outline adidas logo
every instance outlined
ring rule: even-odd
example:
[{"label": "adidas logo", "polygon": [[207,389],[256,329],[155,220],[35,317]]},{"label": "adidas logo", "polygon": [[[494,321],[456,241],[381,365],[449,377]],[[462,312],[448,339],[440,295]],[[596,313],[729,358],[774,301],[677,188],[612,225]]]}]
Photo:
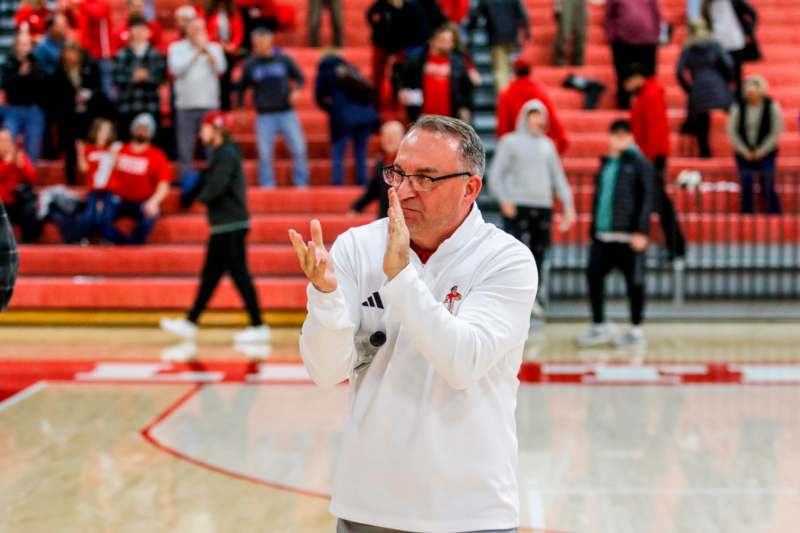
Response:
[{"label": "adidas logo", "polygon": [[384,306],[378,292],[374,292],[371,296],[369,296],[367,300],[365,300],[362,304],[363,307],[370,307],[375,308],[384,309]]}]

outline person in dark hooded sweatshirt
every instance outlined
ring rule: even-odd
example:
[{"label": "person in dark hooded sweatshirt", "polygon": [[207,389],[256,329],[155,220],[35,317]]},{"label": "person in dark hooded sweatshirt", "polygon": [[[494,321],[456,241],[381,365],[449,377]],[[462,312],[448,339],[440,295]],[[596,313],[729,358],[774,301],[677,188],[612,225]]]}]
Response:
[{"label": "person in dark hooded sweatshirt", "polygon": [[[572,194],[555,144],[547,135],[549,117],[546,105],[541,100],[533,99],[524,104],[518,115],[516,130],[500,138],[488,175],[489,192],[498,200],[503,217],[505,230],[529,247],[541,273],[551,241],[551,231],[553,212],[553,191],[558,197],[564,211],[560,229],[565,232],[574,222],[576,217]],[[534,314],[540,314],[544,311],[537,302],[534,306]],[[540,286],[540,300],[545,297]]]},{"label": "person in dark hooded sweatshirt", "polygon": [[191,341],[196,337],[198,320],[213,295],[220,280],[225,273],[229,273],[246,306],[251,326],[234,336],[235,344],[265,343],[270,341],[271,335],[268,326],[263,323],[257,293],[247,263],[247,250],[246,239],[250,226],[249,213],[247,208],[246,181],[239,148],[230,138],[230,132],[225,126],[226,118],[224,112],[212,111],[203,118],[199,139],[212,151],[212,156],[206,168],[201,172],[198,182],[191,195],[206,205],[210,228],[210,235],[205,262],[201,276],[201,283],[194,303],[186,318],[161,319],[161,329]]}]

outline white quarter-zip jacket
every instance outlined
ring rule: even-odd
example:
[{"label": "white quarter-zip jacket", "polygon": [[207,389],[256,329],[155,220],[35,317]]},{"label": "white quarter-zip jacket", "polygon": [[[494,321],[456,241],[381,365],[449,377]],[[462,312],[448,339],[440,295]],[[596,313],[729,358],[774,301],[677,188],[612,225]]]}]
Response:
[{"label": "white quarter-zip jacket", "polygon": [[[335,516],[355,522],[407,531],[437,533],[513,528],[518,526],[517,441],[515,414],[519,372],[538,280],[537,269],[531,252],[513,237],[485,222],[475,204],[466,219],[423,265],[412,250],[409,265],[388,282],[382,268],[388,236],[386,219],[346,231],[330,249],[339,287],[333,293],[323,293],[308,284],[308,315],[301,332],[300,349],[305,366],[316,383],[330,386],[349,379],[348,411],[335,470],[330,510]],[[377,331],[385,334],[385,343],[376,348],[369,340]]]}]

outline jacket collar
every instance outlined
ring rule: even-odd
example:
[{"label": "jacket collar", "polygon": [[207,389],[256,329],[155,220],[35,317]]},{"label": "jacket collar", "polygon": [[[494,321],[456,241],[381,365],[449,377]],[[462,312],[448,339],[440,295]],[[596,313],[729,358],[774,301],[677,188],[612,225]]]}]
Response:
[{"label": "jacket collar", "polygon": [[469,243],[479,229],[485,223],[481,213],[476,203],[474,203],[470,212],[461,224],[451,236],[441,243],[427,263],[429,265],[434,262],[451,255],[457,252]]}]

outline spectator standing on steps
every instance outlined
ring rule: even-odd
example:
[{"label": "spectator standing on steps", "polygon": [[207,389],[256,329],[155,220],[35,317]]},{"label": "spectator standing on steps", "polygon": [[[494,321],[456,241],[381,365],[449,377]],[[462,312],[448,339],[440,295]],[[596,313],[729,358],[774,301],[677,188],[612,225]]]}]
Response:
[{"label": "spectator standing on steps", "polygon": [[308,0],[309,4],[309,45],[313,47],[320,47],[320,33],[322,14],[323,8],[327,8],[330,16],[331,25],[333,30],[333,45],[338,48],[342,47],[344,43],[343,34],[343,25],[342,0]]},{"label": "spectator standing on steps", "polygon": [[619,109],[628,109],[630,105],[630,96],[624,88],[623,84],[629,73],[629,67],[633,64],[642,64],[648,76],[656,74],[656,58],[660,34],[661,18],[658,0],[606,0],[604,25],[606,36],[611,48],[617,81],[617,101]]},{"label": "spectator standing on steps", "polygon": [[14,137],[20,134],[23,136],[25,151],[35,165],[40,155],[46,127],[46,118],[42,106],[44,86],[47,76],[32,53],[33,43],[30,34],[20,33],[15,37],[13,51],[6,59],[1,68],[0,75],[5,102],[3,113],[4,126],[9,129]]},{"label": "spectator standing on steps", "polygon": [[302,72],[292,58],[273,46],[273,33],[264,28],[257,28],[252,34],[253,53],[245,63],[239,86],[239,106],[243,105],[245,91],[252,87],[255,106],[258,114],[255,124],[259,157],[259,182],[262,187],[274,187],[276,182],[273,164],[273,155],[275,136],[281,134],[291,154],[293,167],[292,181],[295,186],[304,187],[308,185],[308,167],[306,142],[300,121],[294,107],[304,83]]},{"label": "spectator standing on steps", "polygon": [[492,67],[497,93],[501,91],[508,85],[511,67],[510,62],[510,54],[530,40],[531,35],[529,21],[526,9],[521,0],[479,0],[474,14],[473,25],[476,18],[483,18],[486,22],[486,30],[488,34],[492,63]]},{"label": "spectator standing on steps", "polygon": [[161,329],[188,340],[195,340],[198,321],[215,291],[223,275],[230,275],[246,307],[251,325],[235,335],[235,343],[269,342],[271,337],[269,327],[263,323],[257,292],[247,262],[247,237],[250,227],[250,217],[247,206],[247,185],[239,147],[230,139],[230,131],[226,126],[226,116],[219,111],[211,112],[204,117],[200,132],[200,140],[213,154],[201,174],[192,195],[206,205],[210,229],[210,235],[199,287],[193,306],[185,318],[171,319],[165,318],[160,321]]},{"label": "spectator standing on steps", "polygon": [[405,128],[400,121],[389,121],[380,128],[380,153],[376,160],[372,177],[365,191],[352,205],[349,214],[353,215],[363,212],[368,205],[375,201],[379,202],[378,218],[386,218],[388,211],[388,191],[390,187],[386,182],[383,175],[383,168],[393,162],[405,133]]},{"label": "spectator standing on steps", "polygon": [[[489,190],[499,203],[506,231],[528,246],[534,256],[541,281],[547,253],[550,247],[553,212],[553,191],[557,195],[564,209],[561,230],[566,231],[574,222],[576,217],[571,190],[553,141],[546,135],[548,119],[547,109],[540,100],[531,100],[525,104],[519,112],[516,130],[500,138],[488,175]],[[534,305],[534,314],[543,313],[541,305]]]},{"label": "spectator standing on steps", "polygon": [[552,139],[561,155],[565,153],[569,145],[569,141],[566,130],[549,95],[547,88],[542,82],[531,76],[531,63],[523,58],[518,58],[514,64],[515,78],[499,96],[497,106],[497,119],[496,136],[499,138],[506,134],[515,130],[519,113],[525,103],[534,99],[542,102],[547,110],[548,120],[547,136]]},{"label": "spectator standing on steps", "polygon": [[768,96],[768,82],[760,75],[748,76],[743,87],[743,96],[731,109],[728,119],[727,131],[733,145],[741,183],[741,212],[747,214],[755,213],[753,184],[756,173],[760,178],[760,192],[769,214],[781,214],[781,208],[775,185],[775,171],[779,140],[784,127],[781,107],[779,103]]},{"label": "spectator standing on steps", "polygon": [[132,16],[128,21],[129,44],[117,52],[114,61],[113,75],[117,93],[118,131],[127,133],[133,118],[141,113],[149,113],[159,123],[161,115],[161,103],[159,89],[166,79],[166,65],[164,57],[150,42],[150,31],[147,20],[140,16]]},{"label": "spectator standing on steps", "polygon": [[718,42],[730,55],[733,62],[733,78],[735,95],[739,96],[741,92],[742,74],[742,66],[744,62],[761,60],[761,54],[755,33],[758,18],[756,11],[752,5],[745,0],[703,0],[703,16]]},{"label": "spectator standing on steps", "polygon": [[380,119],[373,105],[374,95],[374,88],[358,70],[355,66],[345,60],[338,53],[333,52],[324,56],[320,62],[315,85],[315,98],[318,105],[328,113],[331,138],[332,170],[332,184],[338,186],[343,184],[345,171],[344,160],[348,144],[352,141],[355,156],[357,183],[363,186],[367,184],[367,153],[369,140]]},{"label": "spectator standing on steps", "polygon": [[464,55],[455,50],[455,30],[449,26],[442,26],[434,32],[428,47],[406,59],[400,84],[401,88],[399,94],[401,102],[406,106],[408,118],[413,122],[421,115],[440,115],[458,118],[468,122],[471,116],[473,84],[469,74],[469,65]]},{"label": "spectator standing on steps", "polygon": [[687,108],[687,119],[682,128],[682,133],[692,133],[697,139],[700,157],[708,159],[712,156],[710,142],[711,110],[728,110],[733,100],[733,94],[729,85],[733,75],[733,62],[729,55],[714,38],[703,19],[697,19],[690,24],[690,35],[679,58],[676,70],[676,75],[681,86],[688,95]]},{"label": "spectator standing on steps", "polygon": [[557,24],[554,49],[554,56],[553,63],[557,66],[563,66],[567,64],[567,51],[571,43],[571,48],[569,64],[573,66],[580,66],[584,64],[585,56],[586,35],[588,22],[587,0],[554,0],[555,15]]},{"label": "spectator standing on steps", "polygon": [[[610,150],[609,155],[603,158],[600,170],[596,177],[591,232],[591,241],[587,271],[592,317],[592,327],[577,340],[580,347],[591,347],[612,344],[618,347],[642,347],[645,343],[645,337],[641,327],[644,319],[645,297],[645,252],[649,242],[650,220],[654,199],[652,166],[636,148],[630,123],[626,120],[617,120],[611,125],[609,142]],[[614,268],[621,270],[625,278],[630,309],[631,328],[623,336],[619,336],[613,324],[605,322],[605,279]]]},{"label": "spectator standing on steps", "polygon": [[631,66],[630,76],[625,80],[625,90],[634,96],[630,117],[634,138],[643,155],[653,164],[655,171],[654,177],[655,211],[658,212],[664,235],[669,260],[683,259],[686,253],[686,244],[672,203],[666,191],[667,162],[670,152],[670,137],[665,92],[655,76],[645,77],[644,70],[640,65]]}]

